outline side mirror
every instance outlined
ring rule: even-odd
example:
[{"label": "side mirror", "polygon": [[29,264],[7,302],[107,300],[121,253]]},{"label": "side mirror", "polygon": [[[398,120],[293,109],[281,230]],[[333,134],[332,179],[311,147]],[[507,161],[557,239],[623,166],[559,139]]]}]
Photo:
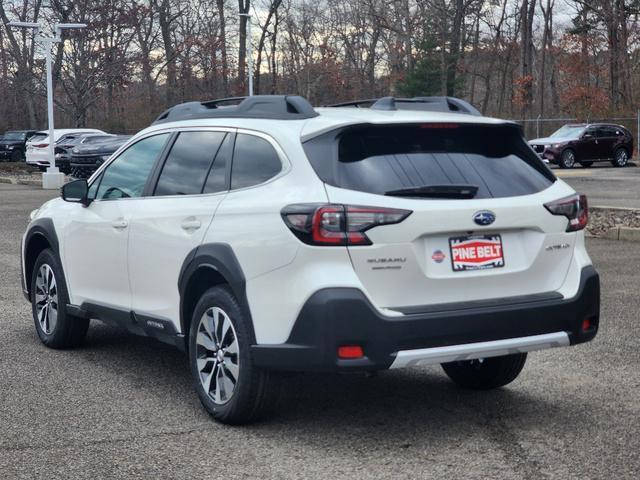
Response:
[{"label": "side mirror", "polygon": [[593,138],[593,134],[588,133],[584,133],[586,134],[583,134],[582,138],[585,139],[589,139]]},{"label": "side mirror", "polygon": [[61,196],[64,201],[84,204],[82,205],[87,206],[92,202],[88,197],[88,185],[86,179],[80,179],[78,180],[72,181],[64,185],[61,189]]}]

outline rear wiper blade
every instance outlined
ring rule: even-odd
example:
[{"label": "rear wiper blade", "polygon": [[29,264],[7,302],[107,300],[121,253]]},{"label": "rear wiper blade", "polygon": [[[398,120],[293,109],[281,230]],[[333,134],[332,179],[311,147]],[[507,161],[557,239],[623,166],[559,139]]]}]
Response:
[{"label": "rear wiper blade", "polygon": [[426,186],[413,187],[389,191],[385,192],[385,195],[390,196],[422,197],[429,198],[473,199],[477,193],[479,187],[474,185],[424,185]]}]

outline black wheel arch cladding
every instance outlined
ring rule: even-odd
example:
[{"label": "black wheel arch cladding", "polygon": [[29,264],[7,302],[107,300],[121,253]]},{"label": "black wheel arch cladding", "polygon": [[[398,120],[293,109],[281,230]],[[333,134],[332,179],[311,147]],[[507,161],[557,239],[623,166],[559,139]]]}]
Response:
[{"label": "black wheel arch cladding", "polygon": [[[58,261],[60,260],[59,251],[59,244],[57,235],[53,221],[49,218],[38,218],[31,223],[25,236],[24,249],[24,266],[25,264],[24,275],[26,276],[30,275],[38,255],[45,248],[51,248]],[[23,283],[26,287],[29,296],[31,292],[31,286],[28,276]],[[40,244],[40,248],[35,251],[33,249],[33,244]]]},{"label": "black wheel arch cladding", "polygon": [[[190,281],[200,272],[207,269],[224,280],[223,284],[227,285],[235,296],[243,311],[249,320],[250,335],[252,343],[256,342],[251,313],[246,295],[246,281],[243,271],[231,246],[225,243],[207,243],[194,248],[186,257],[181,268],[178,280],[178,288],[180,296],[180,320],[182,332],[186,337],[189,328],[191,319],[186,313],[190,311],[188,303],[192,303],[191,311],[199,299],[189,298],[188,290]],[[205,290],[214,285],[207,285]]]}]

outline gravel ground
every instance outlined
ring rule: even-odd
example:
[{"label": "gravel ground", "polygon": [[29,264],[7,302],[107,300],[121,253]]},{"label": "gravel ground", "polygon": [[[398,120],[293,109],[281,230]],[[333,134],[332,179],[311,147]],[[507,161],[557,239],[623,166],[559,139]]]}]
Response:
[{"label": "gravel ground", "polygon": [[376,377],[308,375],[286,378],[280,413],[268,422],[240,428],[217,425],[202,409],[190,384],[186,356],[152,340],[130,336],[116,329],[93,323],[85,346],[68,352],[44,349],[34,331],[29,309],[19,289],[19,240],[28,212],[54,193],[21,186],[0,184],[0,343],[0,479],[150,478],[309,479],[579,479],[639,479],[640,475],[640,342],[638,335],[640,244],[588,238],[588,248],[603,279],[601,331],[593,343],[531,354],[522,375],[509,387],[490,392],[470,392],[454,387],[437,367],[385,372]]},{"label": "gravel ground", "polygon": [[41,172],[35,167],[30,166],[23,162],[0,162],[0,177],[7,177],[18,180],[41,180]]},{"label": "gravel ground", "polygon": [[640,228],[640,209],[618,209],[596,208],[598,207],[589,209],[589,223],[587,229],[589,233],[595,236],[603,236],[609,229],[619,226]]}]

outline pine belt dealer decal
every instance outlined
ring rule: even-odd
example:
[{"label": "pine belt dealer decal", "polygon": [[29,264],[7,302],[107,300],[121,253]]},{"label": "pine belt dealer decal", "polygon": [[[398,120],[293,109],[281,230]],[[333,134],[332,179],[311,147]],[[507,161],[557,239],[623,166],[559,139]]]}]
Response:
[{"label": "pine belt dealer decal", "polygon": [[435,261],[437,263],[442,263],[446,257],[445,253],[440,250],[435,250],[431,257],[433,261]]},{"label": "pine belt dealer decal", "polygon": [[505,263],[502,245],[502,240],[500,235],[479,235],[475,236],[454,237],[449,239],[452,267],[453,271],[463,271],[489,269],[503,267]]}]

